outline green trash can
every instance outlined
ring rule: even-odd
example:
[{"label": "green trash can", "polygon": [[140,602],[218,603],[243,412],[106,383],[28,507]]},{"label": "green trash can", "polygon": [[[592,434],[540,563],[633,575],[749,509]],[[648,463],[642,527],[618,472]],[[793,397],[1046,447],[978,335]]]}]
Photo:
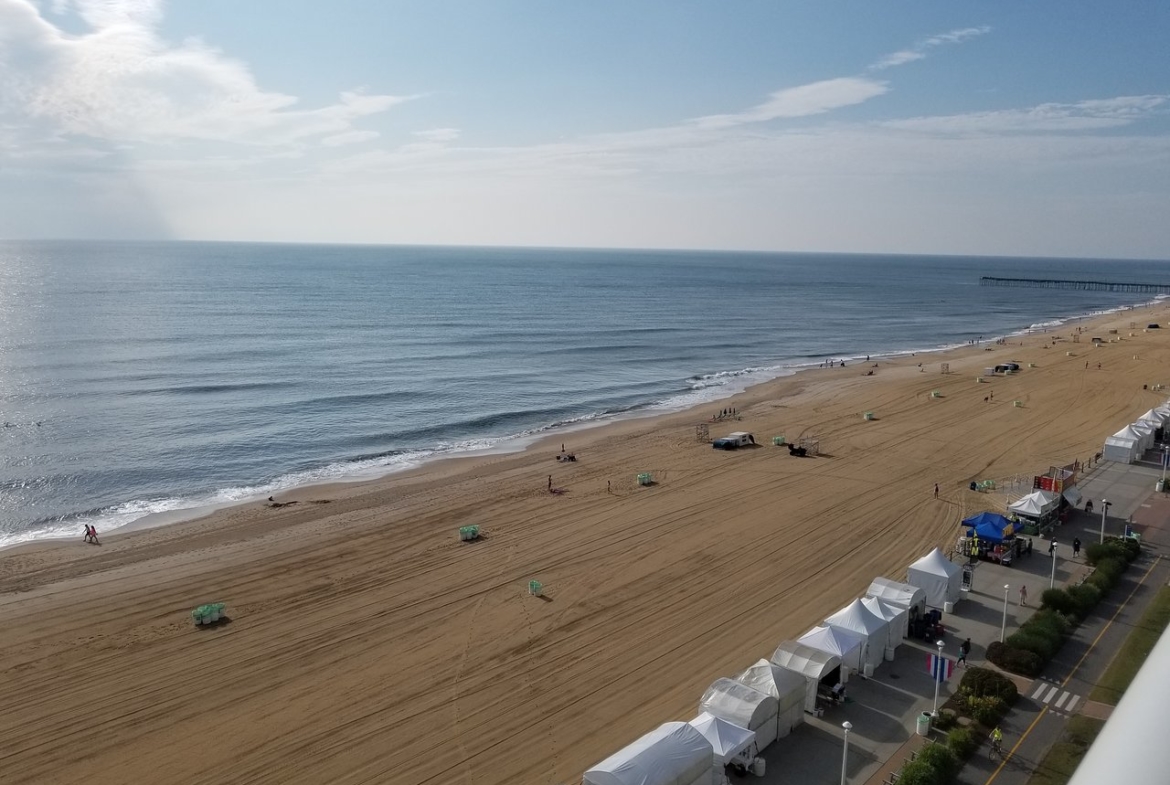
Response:
[{"label": "green trash can", "polygon": [[932,716],[930,711],[922,711],[917,720],[916,733],[920,736],[928,736],[931,728]]},{"label": "green trash can", "polygon": [[772,442],[774,446],[782,446],[786,444],[786,436],[773,436]]}]

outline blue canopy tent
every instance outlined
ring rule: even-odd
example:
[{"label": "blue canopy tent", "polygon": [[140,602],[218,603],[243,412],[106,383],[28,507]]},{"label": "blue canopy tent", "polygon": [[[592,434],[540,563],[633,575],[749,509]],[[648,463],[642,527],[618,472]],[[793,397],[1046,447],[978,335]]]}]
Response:
[{"label": "blue canopy tent", "polygon": [[984,512],[963,520],[961,525],[974,531],[968,534],[991,543],[998,544],[1002,543],[1006,537],[1011,535],[1023,527],[1019,524],[1014,523],[1005,517],[994,512]]}]

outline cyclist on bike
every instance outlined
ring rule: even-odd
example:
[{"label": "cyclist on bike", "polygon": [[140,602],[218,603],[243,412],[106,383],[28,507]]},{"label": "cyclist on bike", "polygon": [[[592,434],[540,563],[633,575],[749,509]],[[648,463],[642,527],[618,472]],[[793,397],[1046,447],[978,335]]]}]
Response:
[{"label": "cyclist on bike", "polygon": [[998,725],[990,734],[992,749],[997,752],[1002,748],[1003,734]]}]

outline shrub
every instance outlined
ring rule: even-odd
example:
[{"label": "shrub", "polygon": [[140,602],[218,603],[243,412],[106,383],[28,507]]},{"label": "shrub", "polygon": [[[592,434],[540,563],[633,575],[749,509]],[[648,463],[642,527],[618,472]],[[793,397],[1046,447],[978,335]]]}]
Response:
[{"label": "shrub", "polygon": [[904,765],[897,779],[898,785],[947,785],[946,781],[939,772],[920,759],[916,759]]},{"label": "shrub", "polygon": [[1089,585],[1095,587],[1103,596],[1109,592],[1113,587],[1113,582],[1106,574],[1095,571],[1087,577],[1083,585]]},{"label": "shrub", "polygon": [[1009,708],[1003,699],[993,695],[964,695],[964,700],[968,714],[975,720],[981,724],[990,727],[996,725]]},{"label": "shrub", "polygon": [[[978,667],[971,667],[966,669],[959,685],[959,691],[964,694],[985,695],[993,695],[1002,699],[1009,705],[1014,704],[1018,696],[1018,691],[1013,681],[994,670]],[[1005,645],[996,641],[989,648],[997,646]]]},{"label": "shrub", "polygon": [[924,763],[941,775],[941,782],[947,783],[951,782],[958,772],[961,764],[949,747],[941,744],[926,744],[918,753],[916,760]]},{"label": "shrub", "polygon": [[1045,634],[1062,638],[1071,632],[1073,625],[1065,615],[1052,609],[1042,608],[1035,613],[1021,628],[1041,631]]},{"label": "shrub", "polygon": [[1101,575],[1103,580],[1107,581],[1110,589],[1117,585],[1123,572],[1125,571],[1126,563],[1122,560],[1110,557],[1103,559],[1097,563],[1094,575]]},{"label": "shrub", "polygon": [[1133,560],[1139,551],[1135,550],[1122,541],[1116,538],[1110,538],[1102,543],[1095,543],[1088,545],[1085,549],[1085,557],[1088,564],[1095,565],[1106,558],[1115,559],[1127,563]]},{"label": "shrub", "polygon": [[1032,652],[1045,662],[1051,659],[1059,649],[1063,639],[1040,627],[1032,628],[1023,627],[1007,638],[1006,643],[1011,647],[1025,651]]},{"label": "shrub", "polygon": [[978,746],[978,744],[969,728],[955,728],[948,733],[947,738],[947,745],[958,760],[963,761],[970,757]]},{"label": "shrub", "polygon": [[1093,584],[1086,583],[1078,586],[1071,587],[1067,592],[1076,609],[1076,616],[1083,620],[1100,601],[1102,594],[1101,590]]},{"label": "shrub", "polygon": [[1073,614],[1076,607],[1075,603],[1069,595],[1064,589],[1053,588],[1043,591],[1041,599],[1043,608],[1048,608],[1063,614]]},{"label": "shrub", "polygon": [[1044,662],[1038,655],[1033,652],[1014,648],[1008,644],[997,641],[989,645],[987,651],[987,659],[996,665],[1010,672],[1030,677],[1038,676],[1042,670]]}]

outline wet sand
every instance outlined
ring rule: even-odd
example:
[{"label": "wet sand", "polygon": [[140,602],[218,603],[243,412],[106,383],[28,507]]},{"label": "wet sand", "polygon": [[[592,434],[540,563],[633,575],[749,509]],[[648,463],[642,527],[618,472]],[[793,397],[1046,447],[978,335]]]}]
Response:
[{"label": "wet sand", "polygon": [[[1104,438],[1170,395],[1141,387],[1170,381],[1170,330],[1143,332],[1146,322],[1170,320],[1170,309],[1158,305],[1083,323],[1083,343],[1071,343],[1074,325],[991,348],[976,347],[889,362],[804,372],[691,412],[625,422],[549,439],[519,454],[444,461],[371,483],[313,487],[266,502],[228,508],[198,521],[106,537],[100,547],[77,542],[26,545],[0,553],[0,769],[5,783],[550,783],[572,783],[588,767],[665,720],[692,718],[702,692],[716,677],[734,674],[860,594],[875,575],[903,578],[907,564],[933,546],[953,544],[962,516],[1006,503],[1007,496],[968,491],[969,481],[1029,474],[1096,453]],[[721,452],[696,439],[696,425],[725,406],[735,406],[743,420],[708,424],[712,438],[734,430],[752,431],[761,447]],[[801,460],[770,444],[773,435],[820,437],[821,456]],[[226,602],[230,620],[210,629],[194,629],[188,611],[210,600]],[[1018,375],[975,383],[985,366],[1012,359],[1025,366]],[[1123,341],[1093,349],[1088,338],[1116,327]],[[481,526],[483,541],[461,544],[456,531],[468,523]],[[579,461],[555,462],[562,440]],[[527,595],[530,578],[544,583],[544,598]],[[639,488],[635,475],[649,471],[656,484]]]}]

